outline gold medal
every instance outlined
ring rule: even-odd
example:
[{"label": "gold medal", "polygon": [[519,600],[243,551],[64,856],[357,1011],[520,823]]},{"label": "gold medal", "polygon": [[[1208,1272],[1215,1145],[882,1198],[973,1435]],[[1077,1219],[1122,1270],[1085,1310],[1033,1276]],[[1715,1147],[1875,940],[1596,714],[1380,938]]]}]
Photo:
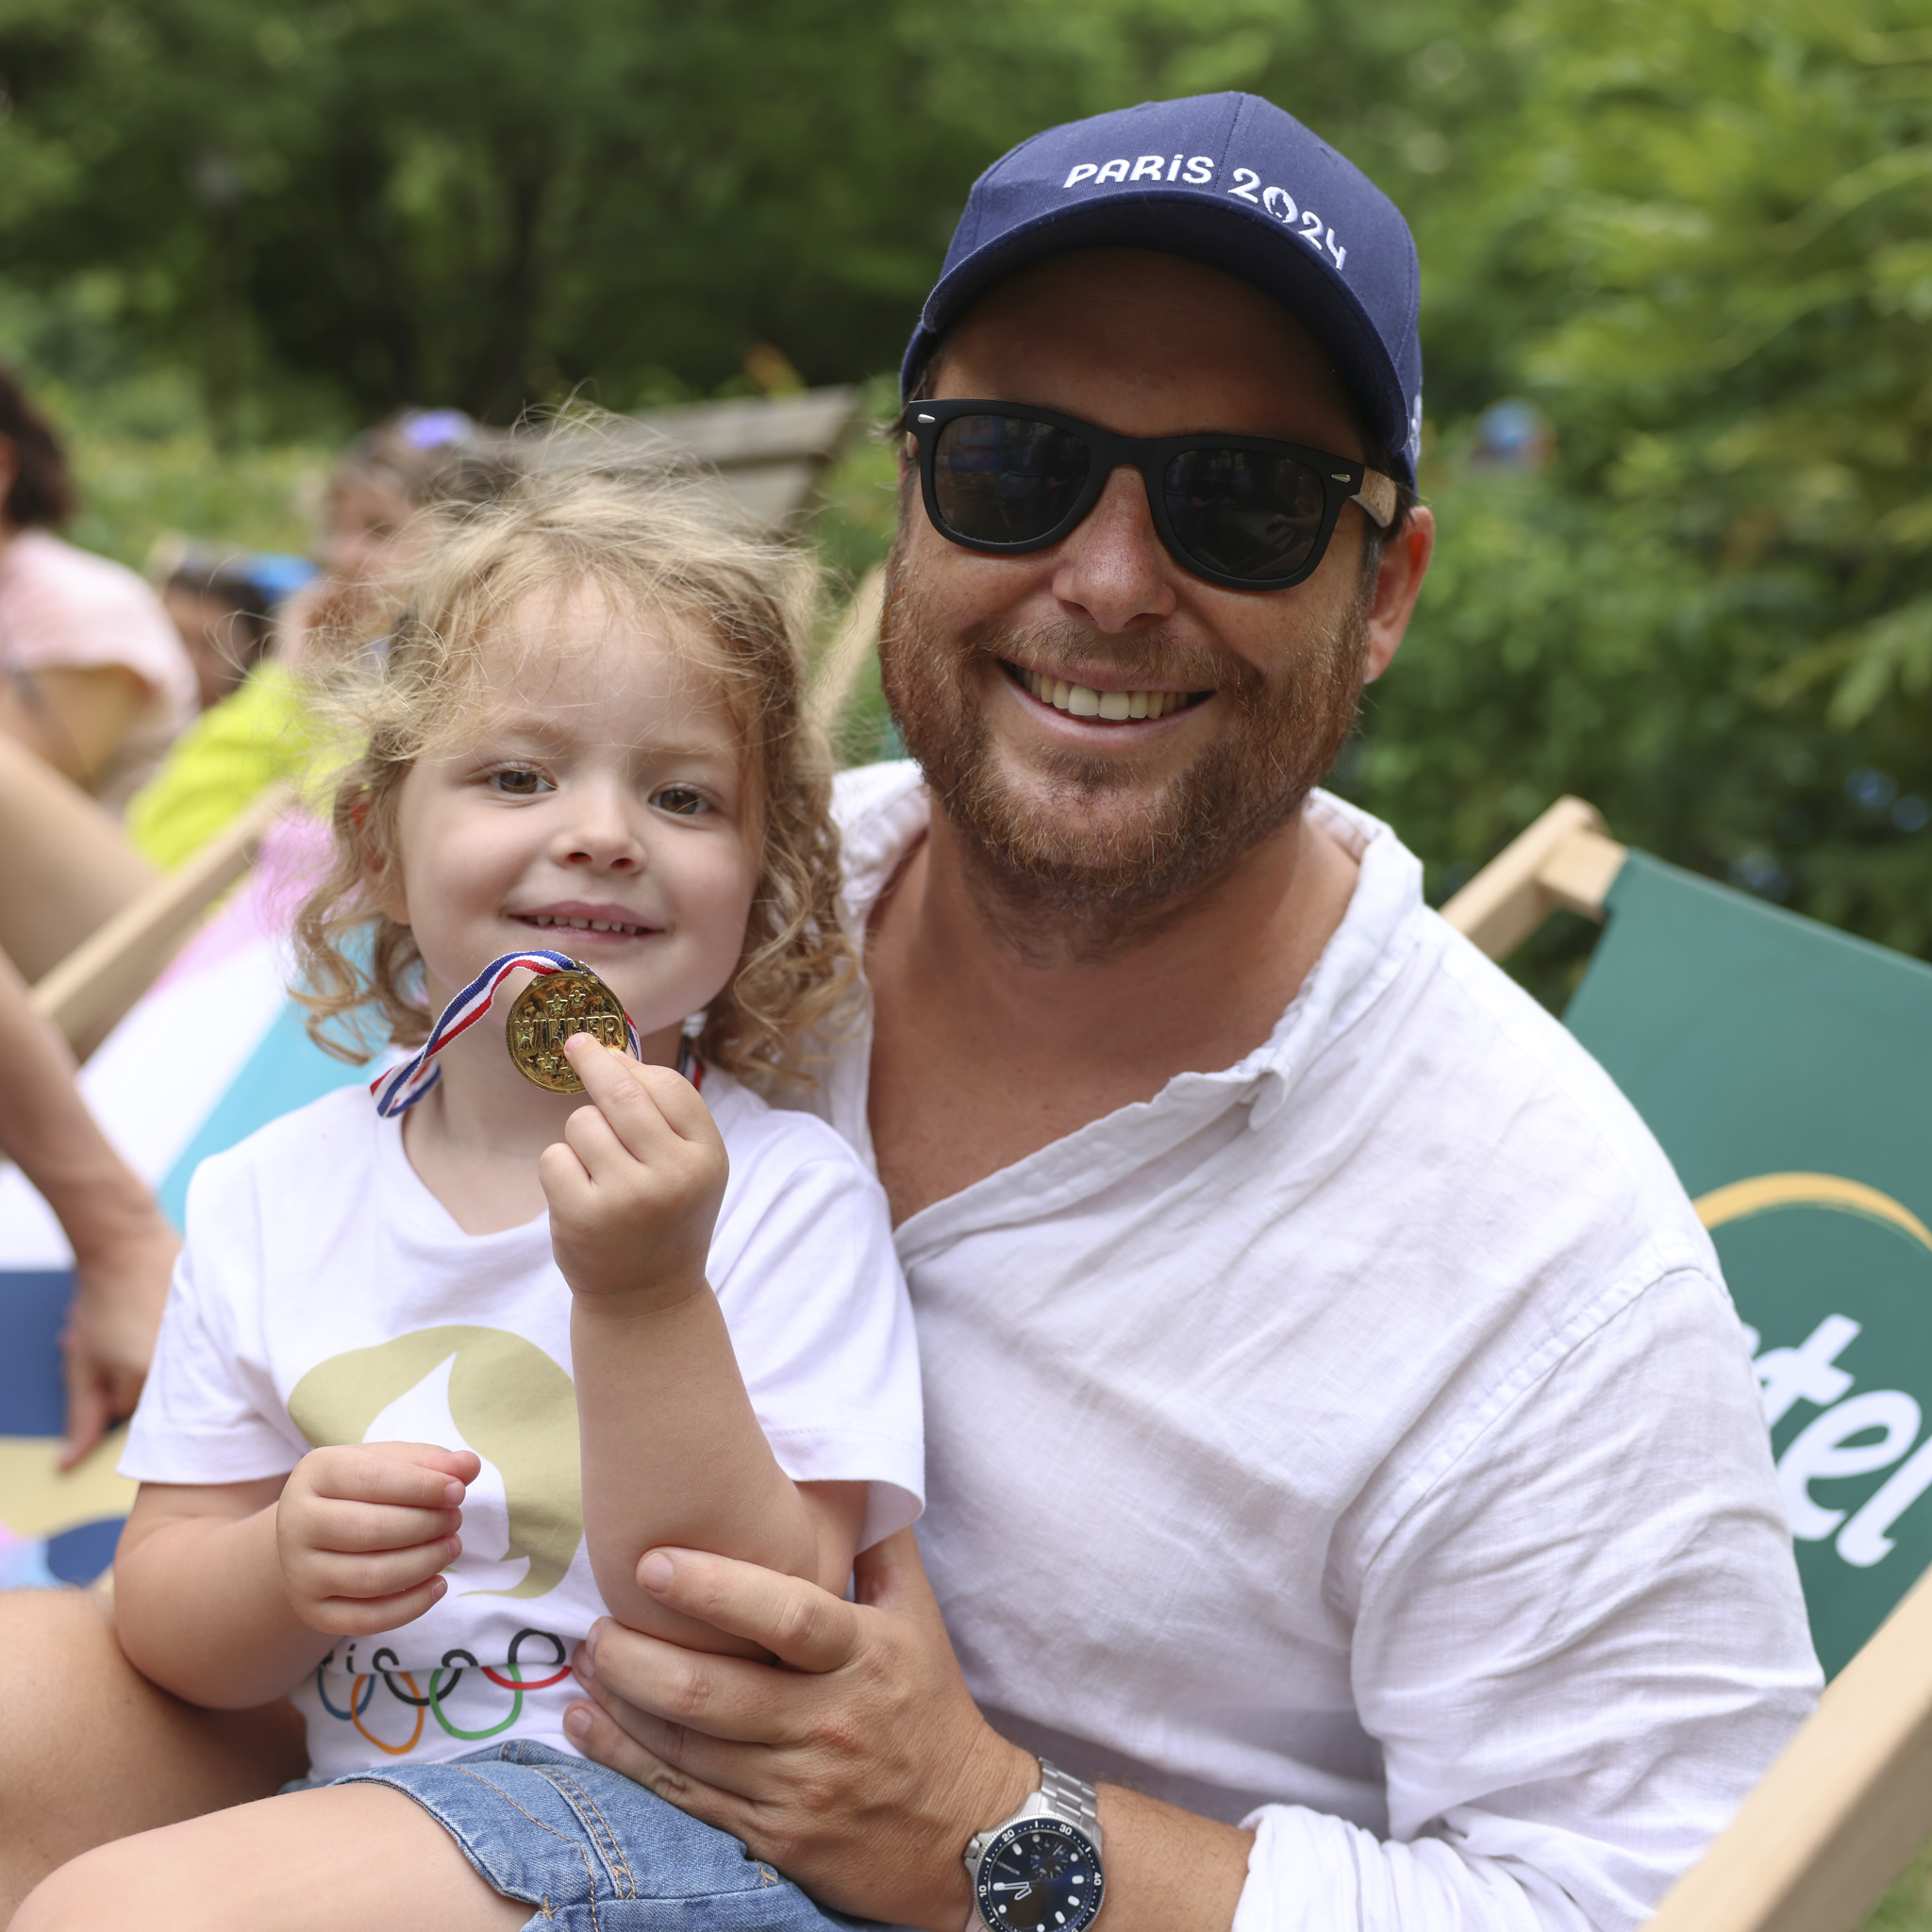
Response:
[{"label": "gold medal", "polygon": [[628,1047],[625,1011],[616,995],[588,968],[578,964],[572,970],[541,974],[515,999],[505,1023],[508,1056],[526,1079],[550,1092],[583,1092],[584,1088],[562,1050],[573,1034],[589,1033],[605,1045],[624,1052]]}]

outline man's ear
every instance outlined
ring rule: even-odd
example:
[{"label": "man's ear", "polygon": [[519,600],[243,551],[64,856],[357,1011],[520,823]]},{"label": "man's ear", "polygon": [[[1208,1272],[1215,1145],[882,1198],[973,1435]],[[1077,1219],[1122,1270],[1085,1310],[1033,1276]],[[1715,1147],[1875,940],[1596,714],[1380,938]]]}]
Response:
[{"label": "man's ear", "polygon": [[1433,553],[1436,530],[1432,510],[1420,505],[1411,508],[1399,528],[1385,541],[1379,560],[1368,625],[1368,643],[1365,682],[1374,682],[1392,662],[1408,625]]}]

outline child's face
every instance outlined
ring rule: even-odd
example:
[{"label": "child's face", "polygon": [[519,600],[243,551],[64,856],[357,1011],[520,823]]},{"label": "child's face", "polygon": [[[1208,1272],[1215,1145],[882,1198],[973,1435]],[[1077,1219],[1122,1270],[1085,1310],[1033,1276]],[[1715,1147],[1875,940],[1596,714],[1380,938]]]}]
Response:
[{"label": "child's face", "polygon": [[412,505],[397,491],[386,489],[366,477],[354,477],[337,484],[328,498],[322,560],[330,574],[344,582],[358,583],[404,561],[404,548],[397,541],[413,515]]},{"label": "child's face", "polygon": [[485,653],[486,714],[449,747],[421,758],[404,779],[398,801],[399,871],[383,908],[410,925],[425,960],[433,1012],[497,956],[536,947],[564,952],[591,965],[622,998],[644,1040],[668,1058],[680,1023],[722,991],[738,963],[759,869],[752,824],[748,824],[739,735],[710,679],[691,662],[667,621],[616,616],[594,595],[523,607]]}]

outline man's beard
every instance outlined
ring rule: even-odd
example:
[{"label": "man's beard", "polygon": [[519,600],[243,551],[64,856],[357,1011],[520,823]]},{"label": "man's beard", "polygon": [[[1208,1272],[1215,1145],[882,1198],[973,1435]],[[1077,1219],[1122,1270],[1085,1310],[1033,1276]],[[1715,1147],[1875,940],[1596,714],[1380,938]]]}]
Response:
[{"label": "man's beard", "polygon": [[[1071,622],[1024,630],[985,625],[948,640],[938,603],[912,589],[894,557],[881,625],[882,687],[894,722],[942,812],[962,840],[976,893],[1020,951],[1102,955],[1158,929],[1291,819],[1337,758],[1354,724],[1363,682],[1371,589],[1366,581],[1330,631],[1302,638],[1272,680],[1234,654],[1202,654],[1158,631],[1103,638]],[[992,660],[1040,666],[1103,658],[1126,688],[1211,690],[1233,722],[1185,769],[1138,798],[1133,760],[1054,746],[1034,749],[1031,783],[1017,787],[999,766],[975,678],[1007,675]]]}]

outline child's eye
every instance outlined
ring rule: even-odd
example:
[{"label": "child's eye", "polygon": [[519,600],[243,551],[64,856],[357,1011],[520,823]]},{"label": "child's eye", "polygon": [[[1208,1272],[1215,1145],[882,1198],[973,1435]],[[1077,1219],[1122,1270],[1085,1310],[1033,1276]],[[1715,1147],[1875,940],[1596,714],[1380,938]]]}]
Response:
[{"label": "child's eye", "polygon": [[689,787],[672,786],[660,790],[651,801],[659,808],[675,815],[697,816],[711,809],[710,803],[703,794]]},{"label": "child's eye", "polygon": [[512,767],[491,773],[488,783],[503,794],[518,797],[535,796],[547,790],[555,789],[552,781],[541,773],[531,768]]}]

